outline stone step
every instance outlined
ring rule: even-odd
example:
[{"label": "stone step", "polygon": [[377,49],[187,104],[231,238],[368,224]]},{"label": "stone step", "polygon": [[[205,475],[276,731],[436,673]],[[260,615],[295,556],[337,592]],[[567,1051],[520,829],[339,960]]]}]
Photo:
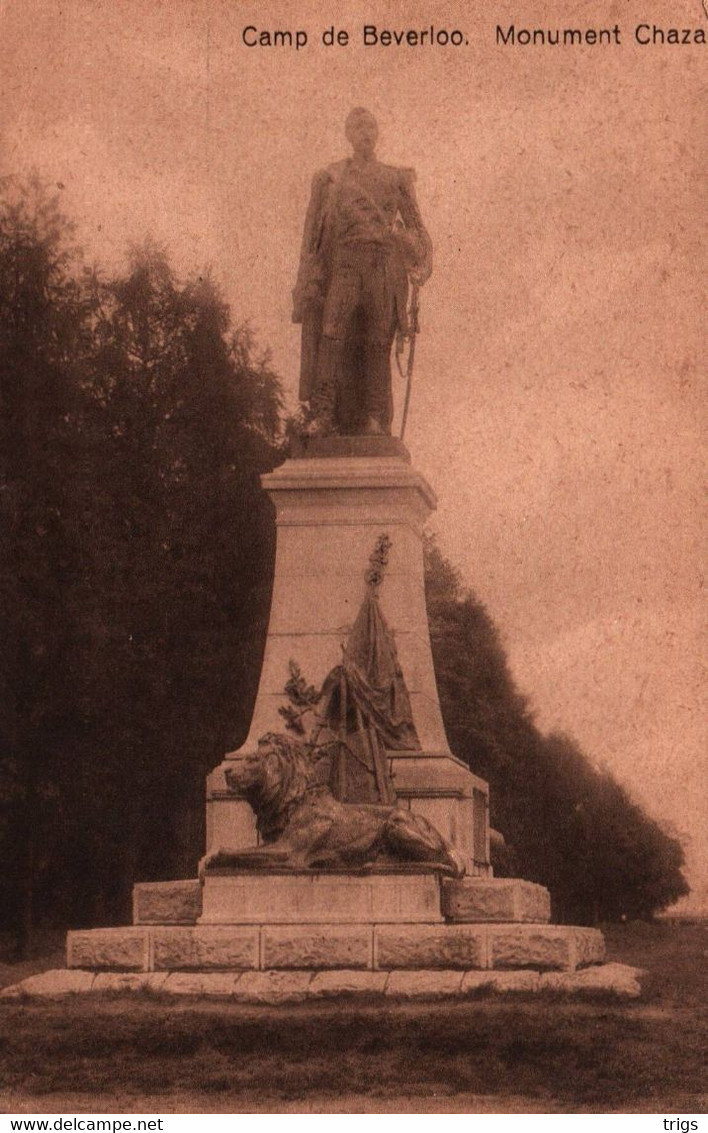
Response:
[{"label": "stone step", "polygon": [[198,878],[184,880],[142,883],[138,883],[133,886],[133,921],[134,925],[145,924],[195,924],[202,913],[202,887]]},{"label": "stone step", "polygon": [[463,970],[458,969],[375,971],[341,969],[326,971],[290,971],[98,972],[83,970],[54,970],[41,973],[0,991],[0,999],[9,1000],[30,997],[50,998],[81,993],[151,992],[166,995],[229,1000],[251,1005],[302,1002],[306,1000],[364,1000],[468,998],[472,1001],[485,993],[516,993],[582,995],[604,994],[630,998],[640,995],[642,970],[618,963],[607,963],[572,972],[540,972],[527,969],[499,971]]},{"label": "stone step", "polygon": [[445,879],[442,885],[442,912],[444,917],[455,922],[468,923],[497,923],[522,922],[549,923],[551,914],[550,895],[546,888],[538,884],[519,879],[471,877],[458,880]]},{"label": "stone step", "polygon": [[143,925],[69,932],[67,939],[67,967],[106,971],[326,970],[341,968],[363,970],[431,969],[531,969],[569,971],[604,960],[604,941],[601,932],[590,928],[534,924],[400,923],[333,923],[291,924],[274,922],[263,924],[241,925]]},{"label": "stone step", "polygon": [[210,870],[204,878],[201,924],[267,924],[273,922],[297,924],[316,922],[362,924],[377,922],[442,922],[440,881],[437,873],[416,868],[387,866],[384,871],[350,875],[339,871],[258,871]]},{"label": "stone step", "polygon": [[519,879],[476,877],[443,881],[441,899],[438,895],[438,882],[434,876],[413,874],[353,876],[320,874],[316,876],[233,873],[206,877],[206,905],[203,910],[203,887],[197,879],[135,884],[133,891],[133,924],[195,924],[203,917],[203,923],[250,923],[271,918],[275,909],[279,920],[295,923],[323,919],[334,921],[445,919],[461,923],[548,923],[550,919],[550,895],[543,886]]}]

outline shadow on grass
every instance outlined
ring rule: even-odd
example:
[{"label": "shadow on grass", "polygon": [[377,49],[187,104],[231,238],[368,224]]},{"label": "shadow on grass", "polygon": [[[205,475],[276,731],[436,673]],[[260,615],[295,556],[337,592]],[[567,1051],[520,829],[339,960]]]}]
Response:
[{"label": "shadow on grass", "polygon": [[708,923],[681,923],[660,920],[652,923],[634,922],[601,926],[605,936],[608,961],[617,961],[647,970],[647,975],[642,981],[642,998],[648,1002],[660,1003],[666,1006],[702,1006],[708,1008]]},{"label": "shadow on grass", "polygon": [[37,932],[28,956],[21,961],[14,958],[15,938],[10,933],[0,933],[0,989],[20,982],[26,978],[52,968],[62,968],[65,964],[65,941],[66,933],[62,930],[53,929]]},{"label": "shadow on grass", "polygon": [[333,1006],[245,1009],[232,1004],[164,1005],[143,997],[101,998],[78,997],[56,1004],[12,1005],[3,1011],[0,1038],[3,1088],[40,1094],[58,1091],[112,1091],[156,1093],[184,1090],[215,1094],[238,1091],[297,1098],[320,1093],[403,1094],[461,1093],[553,1096],[567,1105],[613,1109],[656,1095],[675,1093],[697,1096],[701,1080],[705,1036],[697,1019],[686,1019],[680,1029],[672,1019],[647,1019],[625,1008],[556,1003],[471,1001],[440,1005]]}]

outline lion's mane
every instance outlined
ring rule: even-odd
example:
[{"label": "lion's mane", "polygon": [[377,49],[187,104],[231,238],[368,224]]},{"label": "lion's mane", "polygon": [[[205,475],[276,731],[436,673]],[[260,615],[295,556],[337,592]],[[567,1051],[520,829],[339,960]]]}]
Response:
[{"label": "lion's mane", "polygon": [[261,759],[261,777],[259,782],[246,789],[239,782],[237,771],[226,771],[226,778],[230,788],[237,791],[245,797],[254,810],[257,830],[264,843],[274,842],[286,829],[292,812],[313,785],[313,764],[302,744],[290,737],[279,733],[268,733],[259,740],[259,749],[263,748]]}]

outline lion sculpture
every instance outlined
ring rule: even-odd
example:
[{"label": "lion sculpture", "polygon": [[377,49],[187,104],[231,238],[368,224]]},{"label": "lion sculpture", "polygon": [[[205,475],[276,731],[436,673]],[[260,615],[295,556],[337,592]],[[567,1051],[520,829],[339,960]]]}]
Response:
[{"label": "lion sculpture", "polygon": [[378,863],[419,863],[454,877],[461,877],[465,871],[464,859],[424,817],[396,806],[342,803],[335,798],[329,788],[314,781],[314,763],[302,745],[288,736],[270,733],[260,739],[257,753],[247,757],[235,768],[226,772],[228,788],[248,800],[256,815],[257,829],[263,844],[245,849],[221,848],[210,853],[203,861],[202,869],[224,866],[243,868],[312,869],[352,869]]}]

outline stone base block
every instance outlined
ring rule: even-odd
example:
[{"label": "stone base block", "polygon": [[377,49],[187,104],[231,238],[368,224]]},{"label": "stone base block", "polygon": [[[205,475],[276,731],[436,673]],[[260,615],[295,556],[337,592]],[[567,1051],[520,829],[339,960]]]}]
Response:
[{"label": "stone base block", "polygon": [[604,957],[604,940],[600,931],[569,926],[533,925],[472,925],[447,923],[441,926],[435,925],[377,926],[374,931],[375,967],[384,969],[500,969],[573,970],[577,967],[601,962]]},{"label": "stone base block", "polygon": [[143,926],[74,932],[68,934],[67,967],[100,971],[204,971],[361,969],[365,970],[482,970],[533,969],[537,971],[568,971],[603,962],[605,944],[601,933],[595,929],[531,924],[461,924],[434,922],[424,923],[335,923],[239,925]]},{"label": "stone base block", "polygon": [[269,969],[371,969],[373,965],[373,930],[371,925],[352,925],[346,924],[314,925],[277,925],[263,926],[261,933],[261,968]]},{"label": "stone base block", "polygon": [[211,972],[173,972],[168,974],[162,990],[171,995],[196,996],[200,998],[212,998],[227,999],[232,997],[239,977],[238,973],[219,971]]},{"label": "stone base block", "polygon": [[[548,923],[550,919],[550,895],[544,886],[518,879],[468,877],[458,880],[442,880],[441,908],[444,919],[460,923]],[[348,895],[358,909],[370,909],[392,921],[391,907],[412,921],[418,912],[430,921],[434,888],[430,875],[412,876],[403,874],[391,885],[379,877],[346,877]],[[202,916],[202,886],[198,879],[136,884],[133,890],[133,924],[138,925],[194,925]],[[209,908],[204,924],[219,917],[243,897],[233,923],[247,922],[263,911],[263,884],[252,878],[265,876],[260,874],[208,878]],[[312,886],[313,876],[293,875],[287,881],[279,874],[277,887],[280,894],[287,891],[290,899],[282,920],[327,916],[331,921],[331,905],[327,902],[332,876],[324,875],[327,883]],[[229,886],[235,886],[237,891],[228,902],[223,895]],[[267,914],[272,915],[274,907],[271,903]]]},{"label": "stone base block", "polygon": [[136,884],[133,888],[133,924],[195,924],[202,911],[202,886],[197,878],[188,880]]},{"label": "stone base block", "polygon": [[[149,990],[155,992],[162,991],[168,977],[168,972],[99,972],[96,976],[91,990],[115,992]],[[80,973],[72,972],[73,976]]]},{"label": "stone base block", "polygon": [[512,992],[535,992],[539,990],[540,984],[540,976],[537,971],[529,970],[514,970],[502,972],[476,971],[469,971],[464,974],[461,990],[463,994],[471,995],[490,991],[503,993]]},{"label": "stone base block", "polygon": [[389,974],[384,993],[389,997],[396,997],[406,999],[426,998],[456,995],[460,993],[464,972],[457,970],[448,970],[426,971],[415,970],[411,971],[393,971]]},{"label": "stone base block", "polygon": [[246,973],[238,980],[233,994],[237,1001],[249,1003],[277,1004],[284,1002],[298,1002],[307,999],[309,985],[314,977],[311,971],[259,971]]},{"label": "stone base block", "polygon": [[67,967],[71,969],[146,971],[152,968],[149,946],[150,940],[147,930],[141,927],[127,928],[119,928],[72,931],[67,934]]},{"label": "stone base block", "polygon": [[510,925],[488,926],[489,953],[486,967],[493,969],[508,969],[531,968],[539,970],[573,970],[577,967],[603,962],[605,951],[603,934],[596,929],[559,925],[547,925],[520,924]]},{"label": "stone base block", "polygon": [[374,929],[374,966],[379,969],[451,969],[486,968],[487,946],[485,930],[475,926],[446,924],[380,925]]},{"label": "stone base block", "polygon": [[150,932],[152,960],[151,967],[157,970],[239,970],[259,968],[260,942],[260,933],[257,926],[154,927]]},{"label": "stone base block", "polygon": [[385,873],[360,875],[337,873],[224,872],[216,871],[207,873],[204,883],[203,906],[199,924],[327,923],[360,923],[406,921],[442,921],[439,880],[434,873],[389,870]]},{"label": "stone base block", "polygon": [[73,971],[62,969],[55,969],[33,975],[17,984],[0,989],[0,999],[16,999],[26,997],[52,998],[91,991],[97,977],[95,972],[82,970]]},{"label": "stone base block", "polygon": [[602,963],[605,959],[605,944],[603,934],[598,930],[590,928],[578,928],[574,930],[574,945],[575,949],[574,964],[575,968],[584,968]]},{"label": "stone base block", "polygon": [[602,992],[610,992],[620,997],[637,997],[641,991],[641,977],[646,974],[643,970],[618,963],[608,963],[573,972],[549,972],[539,976],[539,989],[546,992],[551,991],[567,994]]},{"label": "stone base block", "polygon": [[369,997],[383,994],[389,977],[389,973],[357,970],[333,970],[319,972],[315,974],[308,988],[308,995],[317,998],[342,997],[348,998],[359,997]]},{"label": "stone base block", "polygon": [[167,995],[233,1000],[250,1005],[291,1003],[333,997],[367,997],[383,1005],[395,999],[445,999],[467,997],[472,1011],[476,996],[499,993],[593,996],[611,994],[619,998],[635,998],[641,993],[642,970],[613,962],[574,973],[540,973],[528,970],[497,972],[442,970],[385,971],[377,972],[337,970],[329,972],[295,971],[211,972],[145,974],[123,973],[97,975],[89,971],[48,971],[0,991],[0,999],[10,1000],[28,997],[52,997],[87,992],[139,992],[147,989]]},{"label": "stone base block", "polygon": [[546,923],[550,921],[550,895],[547,889],[541,885],[518,879],[476,877],[457,880],[445,879],[442,885],[442,912],[446,918],[455,922],[472,923],[494,923],[525,922]]}]

